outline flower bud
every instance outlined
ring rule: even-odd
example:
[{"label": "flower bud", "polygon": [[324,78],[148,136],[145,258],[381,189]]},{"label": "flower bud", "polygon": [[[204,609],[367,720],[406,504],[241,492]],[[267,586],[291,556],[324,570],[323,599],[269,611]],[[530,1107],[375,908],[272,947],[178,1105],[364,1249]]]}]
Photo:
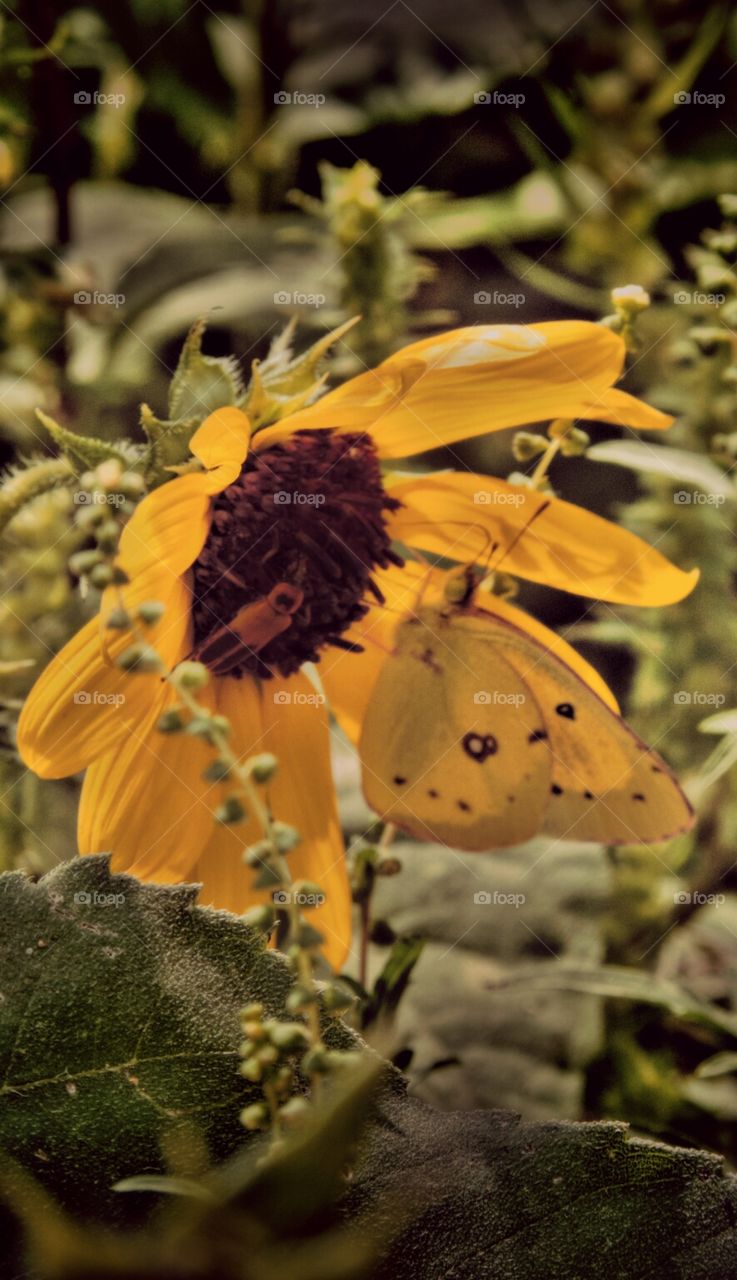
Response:
[{"label": "flower bud", "polygon": [[218,822],[226,825],[235,824],[244,820],[247,816],[246,810],[238,797],[234,795],[230,795],[219,805],[215,811],[215,817]]},{"label": "flower bud", "polygon": [[164,602],[153,600],[144,602],[137,607],[137,617],[146,625],[152,625],[159,621],[165,611],[165,607]]},{"label": "flower bud", "polygon": [[277,758],[272,753],[264,753],[254,757],[249,763],[251,774],[255,781],[262,784],[270,781],[274,775],[278,766]]},{"label": "flower bud", "polygon": [[175,669],[173,676],[174,680],[184,688],[190,690],[198,690],[206,686],[209,680],[209,674],[207,669],[202,663],[194,661],[182,661]]},{"label": "flower bud", "polygon": [[268,1126],[269,1120],[269,1114],[267,1106],[262,1103],[254,1103],[245,1108],[241,1111],[240,1118],[241,1122],[246,1129],[253,1131],[264,1129]]}]

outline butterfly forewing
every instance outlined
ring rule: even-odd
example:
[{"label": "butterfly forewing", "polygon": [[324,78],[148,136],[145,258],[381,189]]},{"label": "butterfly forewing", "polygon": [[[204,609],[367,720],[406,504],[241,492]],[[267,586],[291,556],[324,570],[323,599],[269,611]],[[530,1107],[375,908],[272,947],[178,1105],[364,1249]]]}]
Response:
[{"label": "butterfly forewing", "polygon": [[575,840],[587,840],[610,844],[656,843],[687,830],[694,824],[692,808],[666,764],[558,657],[506,621],[479,609],[455,613],[457,628],[471,632],[495,655],[501,652],[530,691],[541,712],[546,744],[552,758],[551,792],[540,829],[549,834]]},{"label": "butterfly forewing", "polygon": [[529,751],[527,718],[518,711],[525,705],[531,723],[540,721],[529,689],[502,653],[491,655],[486,645],[455,624],[456,614],[426,607],[397,627],[395,652],[383,666],[364,723],[360,750],[365,798],[377,813],[421,839],[440,841],[463,849],[480,850],[521,843],[539,830],[550,789],[552,761],[548,750]]},{"label": "butterfly forewing", "polygon": [[424,607],[397,628],[395,650],[380,672],[364,724],[361,745],[364,790],[368,803],[384,818],[416,835],[474,851],[516,844],[541,831],[562,838],[611,844],[659,842],[689,829],[694,822],[692,808],[667,767],[557,654],[489,608]]}]

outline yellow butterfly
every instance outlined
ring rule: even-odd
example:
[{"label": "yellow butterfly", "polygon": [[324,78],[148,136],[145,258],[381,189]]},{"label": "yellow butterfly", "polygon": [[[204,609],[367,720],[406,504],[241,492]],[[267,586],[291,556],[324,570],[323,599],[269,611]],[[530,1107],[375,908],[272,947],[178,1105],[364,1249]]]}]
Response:
[{"label": "yellow butterfly", "polygon": [[419,606],[396,627],[393,653],[383,663],[364,721],[360,746],[364,794],[369,805],[385,820],[420,838],[474,851],[518,844],[541,832],[555,837],[609,844],[651,844],[689,830],[695,821],[691,806],[668,767],[558,654],[512,622],[518,612],[490,595],[483,609],[472,603],[473,588],[457,591],[461,602]]}]

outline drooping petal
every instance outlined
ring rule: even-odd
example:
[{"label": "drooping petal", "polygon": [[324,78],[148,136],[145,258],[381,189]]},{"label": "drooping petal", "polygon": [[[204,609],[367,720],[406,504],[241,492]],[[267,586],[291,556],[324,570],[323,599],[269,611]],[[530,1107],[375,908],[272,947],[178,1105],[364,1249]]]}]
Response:
[{"label": "drooping petal", "polygon": [[[268,788],[270,805],[275,818],[293,825],[300,831],[301,841],[288,856],[293,880],[304,878],[316,883],[326,895],[325,903],[309,911],[309,919],[324,935],[323,951],[332,967],[337,970],[345,961],[351,942],[352,905],[342,836],[337,810],[330,756],[330,738],[327,707],[306,675],[299,672],[280,683],[281,689],[269,690],[270,681],[263,688],[263,709],[267,748],[275,754],[280,766]],[[279,694],[288,694],[289,702],[279,701]]]},{"label": "drooping petal", "polygon": [[409,561],[403,568],[395,567],[375,573],[374,577],[385,598],[385,605],[373,604],[368,613],[345,633],[345,639],[363,646],[363,653],[352,653],[337,649],[324,649],[317,667],[318,676],[327,696],[330,710],[351,742],[358,744],[365,713],[381,668],[393,649],[393,634],[399,621],[414,610],[424,585],[428,580],[428,569]]},{"label": "drooping petal", "polygon": [[388,519],[389,531],[396,540],[459,561],[473,561],[501,568],[514,575],[580,595],[628,605],[659,606],[681,601],[695,586],[699,571],[683,572],[636,535],[576,505],[494,478],[461,471],[431,476],[386,480],[391,493],[404,505]]},{"label": "drooping petal", "polygon": [[[126,871],[143,880],[168,884],[192,878],[193,867],[212,834],[215,807],[220,803],[224,784],[205,780],[202,773],[214,759],[213,749],[200,739],[185,733],[166,734],[157,730],[158,717],[177,697],[170,685],[161,684],[158,695],[118,747],[96,760],[87,771],[81,795],[78,828],[80,853],[111,852],[113,871]],[[206,690],[202,703],[209,704]]]},{"label": "drooping petal", "polygon": [[[87,623],[50,662],[29,692],[18,724],[18,748],[24,763],[43,778],[65,777],[85,768],[100,755],[116,750],[121,740],[129,736],[145,716],[160,685],[160,676],[120,671],[106,651],[98,617]],[[175,578],[167,586],[154,575],[144,575],[139,584],[142,599],[164,596],[165,614],[152,631],[160,653],[173,664],[185,654],[189,627],[189,594],[184,584]],[[115,636],[113,657],[133,640],[130,632],[107,632]]]},{"label": "drooping petal", "polygon": [[[310,911],[309,918],[325,936],[324,953],[334,969],[342,966],[350,943],[351,905],[342,837],[338,820],[330,764],[327,712],[309,678],[300,673],[286,679],[263,682],[259,699],[257,683],[244,679],[226,678],[217,681],[218,708],[232,723],[232,742],[241,759],[262,752],[271,752],[279,759],[277,774],[265,790],[274,818],[295,826],[301,832],[301,843],[287,856],[293,879],[305,878],[316,882],[327,895],[326,903]],[[263,836],[255,821],[213,829],[189,875],[204,884],[199,901],[240,914],[255,903],[269,901],[270,890],[253,890],[254,871],[243,864],[243,849]]]},{"label": "drooping petal", "polygon": [[250,421],[239,409],[223,408],[210,415],[195,433],[190,442],[190,450],[207,469],[203,472],[189,473],[167,481],[145,497],[135,510],[121,536],[118,562],[131,579],[157,565],[168,569],[172,575],[179,576],[190,567],[201,551],[209,530],[210,498],[235,480],[247,455],[250,432]]},{"label": "drooping petal", "polygon": [[208,471],[213,486],[209,491],[213,493],[219,492],[236,478],[247,456],[251,433],[251,422],[244,412],[234,407],[223,407],[213,412],[201,425],[190,440],[190,449]]},{"label": "drooping petal", "polygon": [[671,416],[647,404],[619,388],[613,387],[601,394],[597,401],[586,406],[578,416],[594,421],[601,421],[639,430],[662,430],[670,427],[674,420]]},{"label": "drooping petal", "polygon": [[[357,376],[317,402],[257,436],[258,449],[301,429],[369,430],[382,458],[399,458],[495,430],[562,417],[593,416],[598,407],[606,417],[608,392],[623,370],[625,348],[622,339],[604,326],[582,321],[561,321],[529,326],[506,325],[463,328],[410,344],[373,370]],[[630,397],[619,396],[611,407],[617,421],[640,417],[640,409]],[[649,418],[647,426],[667,425]]]}]

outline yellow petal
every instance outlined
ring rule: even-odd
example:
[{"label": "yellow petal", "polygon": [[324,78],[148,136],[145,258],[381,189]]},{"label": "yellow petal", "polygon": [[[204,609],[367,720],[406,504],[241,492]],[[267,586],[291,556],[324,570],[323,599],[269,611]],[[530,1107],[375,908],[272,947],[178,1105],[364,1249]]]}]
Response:
[{"label": "yellow petal", "polygon": [[427,569],[409,561],[403,568],[394,567],[374,573],[373,577],[385,597],[385,605],[372,605],[367,615],[348,630],[343,638],[364,646],[364,652],[355,654],[337,649],[325,649],[316,668],[327,697],[330,710],[351,742],[358,743],[365,714],[377,678],[384,662],[393,649],[393,634],[399,620],[408,613],[413,612],[423,585],[428,581]]},{"label": "yellow petal", "polygon": [[190,440],[190,450],[211,474],[210,479],[214,486],[209,491],[213,493],[218,492],[236,479],[247,456],[251,432],[251,423],[246,414],[235,407],[222,407],[208,416]]},{"label": "yellow petal", "polygon": [[131,579],[155,565],[164,566],[176,577],[190,567],[199,554],[209,531],[210,498],[235,480],[247,455],[250,432],[250,421],[240,410],[225,407],[210,415],[190,440],[190,449],[207,470],[201,473],[190,473],[167,481],[145,497],[137,507],[121,536],[118,561]]},{"label": "yellow petal", "polygon": [[656,606],[679,602],[694,588],[699,576],[697,569],[685,573],[634,534],[578,506],[492,477],[459,472],[430,477],[386,480],[391,493],[404,504],[388,521],[390,536],[410,546],[461,561],[476,561],[524,578],[573,593],[622,604]]},{"label": "yellow petal", "polygon": [[586,406],[579,416],[594,421],[602,421],[640,430],[662,430],[670,427],[674,420],[671,416],[652,407],[620,389],[613,387],[602,393],[597,401]]},{"label": "yellow petal", "polygon": [[[115,749],[94,762],[87,772],[80,801],[78,836],[80,853],[112,852],[112,870],[129,872],[140,879],[169,884],[192,878],[192,870],[212,831],[214,822],[213,811],[222,798],[224,784],[208,782],[201,776],[214,757],[213,749],[199,739],[187,734],[162,734],[155,726],[161,712],[174,701],[176,694],[167,684],[160,689],[159,697]],[[207,690],[201,701],[208,706]]]},{"label": "yellow petal", "polygon": [[[276,776],[265,790],[275,819],[292,824],[301,832],[301,843],[287,856],[293,879],[305,878],[316,882],[327,894],[327,903],[309,912],[309,919],[325,936],[324,953],[335,970],[343,964],[350,944],[351,904],[342,837],[337,815],[330,760],[327,713],[313,684],[300,672],[288,679],[264,681],[258,702],[256,682],[231,678],[217,681],[218,707],[232,724],[232,740],[241,758],[267,751],[277,756],[279,764]],[[262,834],[253,822],[214,830],[192,869],[191,878],[204,884],[199,901],[240,914],[255,903],[269,901],[270,891],[252,889],[253,871],[242,863],[243,845],[255,842]]]},{"label": "yellow petal", "polygon": [[[263,709],[267,748],[276,755],[279,765],[275,778],[268,786],[269,799],[274,817],[295,826],[301,832],[301,841],[289,855],[289,866],[294,879],[306,878],[316,883],[326,895],[326,903],[309,912],[309,919],[325,936],[323,951],[332,967],[337,970],[345,961],[351,942],[352,907],[343,841],[337,811],[330,756],[330,738],[327,708],[304,673],[297,673],[277,685],[272,680],[263,685]],[[290,702],[279,701],[279,693],[287,693]]]},{"label": "yellow petal", "polygon": [[[25,764],[42,777],[53,778],[68,776],[86,767],[97,757],[114,749],[132,732],[148,710],[161,685],[160,677],[152,674],[124,673],[105,657],[99,620],[94,618],[84,626],[52,660],[31,689],[22,711],[18,728],[18,747]],[[174,661],[182,657],[186,647],[189,622],[188,594],[183,584],[177,581],[169,588],[165,614],[158,626],[161,651]],[[117,649],[131,643],[130,633],[115,632]]]},{"label": "yellow petal", "polygon": [[[409,345],[373,370],[357,376],[310,407],[257,435],[256,447],[261,448],[300,429],[369,430],[383,458],[399,458],[495,430],[562,417],[582,417],[598,407],[606,417],[607,393],[622,372],[625,350],[622,339],[603,326],[584,321],[561,321],[529,326],[476,326],[453,331]],[[618,397],[611,408],[617,422],[641,413],[630,397]]]}]

